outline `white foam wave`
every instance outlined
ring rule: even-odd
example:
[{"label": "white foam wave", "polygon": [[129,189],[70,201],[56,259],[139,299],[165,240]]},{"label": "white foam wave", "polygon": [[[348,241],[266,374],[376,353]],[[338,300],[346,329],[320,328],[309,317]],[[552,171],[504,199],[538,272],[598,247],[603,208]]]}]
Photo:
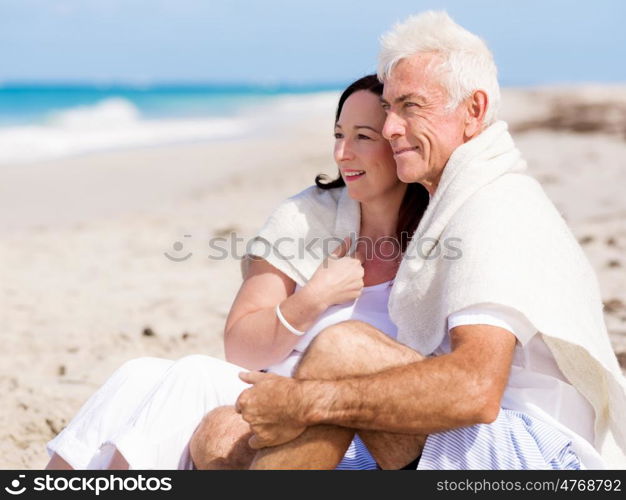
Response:
[{"label": "white foam wave", "polygon": [[302,123],[318,123],[310,118],[320,115],[332,120],[338,95],[335,91],[315,94],[281,96],[248,104],[236,117],[221,117],[147,120],[142,118],[138,109],[130,102],[121,98],[109,98],[93,105],[73,108],[54,113],[44,125],[0,127],[0,164],[7,164],[42,161],[89,153],[120,149],[166,145],[241,137],[252,132],[274,134],[274,127]]},{"label": "white foam wave", "polygon": [[78,129],[83,128],[96,129],[136,123],[140,118],[139,110],[129,101],[121,98],[108,98],[92,106],[81,106],[58,112],[53,114],[50,120],[50,124],[61,128]]},{"label": "white foam wave", "polygon": [[69,156],[102,151],[210,140],[235,137],[246,133],[250,125],[242,118],[210,118],[154,120],[142,120],[139,112],[133,104],[123,99],[111,98],[91,106],[74,108],[53,114],[46,125],[17,126],[0,128],[0,164],[18,163],[49,160]]}]

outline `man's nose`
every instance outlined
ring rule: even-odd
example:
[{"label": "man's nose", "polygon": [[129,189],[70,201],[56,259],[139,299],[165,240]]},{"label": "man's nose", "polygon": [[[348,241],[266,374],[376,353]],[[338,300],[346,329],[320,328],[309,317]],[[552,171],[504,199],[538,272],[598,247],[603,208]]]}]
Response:
[{"label": "man's nose", "polygon": [[392,112],[388,112],[383,126],[382,133],[383,137],[389,141],[390,141],[404,135],[405,128],[404,126],[404,122],[397,114]]}]

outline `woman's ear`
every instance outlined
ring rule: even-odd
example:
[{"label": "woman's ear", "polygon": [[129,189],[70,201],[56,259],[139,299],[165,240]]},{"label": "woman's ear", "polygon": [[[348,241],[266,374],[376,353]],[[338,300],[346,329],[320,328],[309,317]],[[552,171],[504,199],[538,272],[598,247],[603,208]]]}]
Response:
[{"label": "woman's ear", "polygon": [[468,140],[481,132],[484,127],[484,120],[489,101],[486,91],[481,90],[477,90],[467,99],[467,111],[465,127],[465,137]]}]

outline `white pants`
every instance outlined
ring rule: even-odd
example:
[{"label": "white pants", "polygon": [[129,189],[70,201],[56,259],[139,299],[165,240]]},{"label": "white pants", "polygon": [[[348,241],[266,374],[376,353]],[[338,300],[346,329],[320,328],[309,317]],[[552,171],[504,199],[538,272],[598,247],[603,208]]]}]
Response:
[{"label": "white pants", "polygon": [[[188,445],[193,433],[205,414],[219,406],[234,405],[241,392],[250,386],[239,379],[238,374],[246,369],[209,356],[191,355],[176,361],[146,357],[128,361],[113,374],[98,391],[91,396],[64,430],[46,445],[49,455],[56,453],[75,469],[106,469],[116,448],[124,456],[131,469],[192,469],[193,465],[189,454]],[[359,437],[355,437],[337,469],[376,469],[376,463]]]},{"label": "white pants", "polygon": [[56,453],[76,469],[102,469],[107,467],[116,447],[133,469],[190,469],[192,465],[188,449],[189,440],[204,415],[218,406],[234,405],[239,395],[249,385],[239,380],[238,373],[248,370],[221,360],[201,355],[191,355],[177,361],[155,358],[140,358],[124,363],[83,406],[77,415],[59,435],[47,444],[48,454]]}]

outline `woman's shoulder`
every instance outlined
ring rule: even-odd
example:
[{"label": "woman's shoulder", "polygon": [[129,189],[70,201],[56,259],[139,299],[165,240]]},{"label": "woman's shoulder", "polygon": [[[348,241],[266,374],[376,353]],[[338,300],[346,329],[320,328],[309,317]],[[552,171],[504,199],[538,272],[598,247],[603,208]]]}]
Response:
[{"label": "woman's shoulder", "polygon": [[298,231],[306,230],[315,220],[317,225],[322,225],[327,231],[331,231],[334,226],[336,217],[340,206],[345,187],[326,190],[313,185],[286,199],[277,206],[269,217],[264,227],[271,226],[275,228],[280,227],[283,233],[287,226]]}]

